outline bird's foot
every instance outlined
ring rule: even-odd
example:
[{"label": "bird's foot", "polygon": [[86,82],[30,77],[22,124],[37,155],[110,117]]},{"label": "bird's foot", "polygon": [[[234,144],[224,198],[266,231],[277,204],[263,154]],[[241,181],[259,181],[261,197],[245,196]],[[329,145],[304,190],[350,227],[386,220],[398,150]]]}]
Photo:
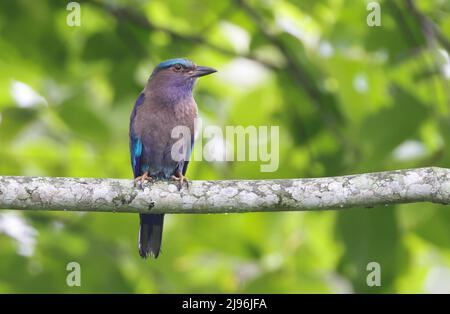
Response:
[{"label": "bird's foot", "polygon": [[178,186],[178,190],[181,190],[182,187],[185,182],[187,188],[188,186],[189,188],[189,182],[186,176],[185,176],[179,171],[178,171],[173,175],[171,176],[171,180],[174,181],[176,181]]},{"label": "bird's foot", "polygon": [[153,180],[153,179],[149,174],[148,172],[144,172],[144,174],[135,178],[134,181],[134,186],[137,187],[137,186],[141,189],[143,189],[143,184],[147,181],[152,182]]}]

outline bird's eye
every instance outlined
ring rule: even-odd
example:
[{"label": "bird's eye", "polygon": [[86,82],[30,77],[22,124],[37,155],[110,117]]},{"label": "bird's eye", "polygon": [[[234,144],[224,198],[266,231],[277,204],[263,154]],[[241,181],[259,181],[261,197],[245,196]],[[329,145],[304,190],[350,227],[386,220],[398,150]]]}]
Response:
[{"label": "bird's eye", "polygon": [[182,65],[180,64],[175,64],[174,67],[176,71],[180,71],[182,69]]}]

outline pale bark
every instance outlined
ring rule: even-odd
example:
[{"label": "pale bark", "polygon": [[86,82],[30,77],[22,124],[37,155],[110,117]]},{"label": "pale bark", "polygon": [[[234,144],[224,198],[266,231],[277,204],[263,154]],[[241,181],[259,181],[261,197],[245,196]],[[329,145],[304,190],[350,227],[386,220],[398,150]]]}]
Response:
[{"label": "pale bark", "polygon": [[189,187],[184,187],[179,191],[175,183],[165,182],[146,183],[143,189],[134,186],[132,180],[114,179],[67,178],[34,177],[0,177],[0,208],[6,209],[114,212],[171,213],[216,213],[317,210],[357,207],[373,207],[399,203],[428,202],[446,204],[450,203],[450,170],[442,168],[421,168],[334,177],[299,179],[207,181],[191,181]]}]

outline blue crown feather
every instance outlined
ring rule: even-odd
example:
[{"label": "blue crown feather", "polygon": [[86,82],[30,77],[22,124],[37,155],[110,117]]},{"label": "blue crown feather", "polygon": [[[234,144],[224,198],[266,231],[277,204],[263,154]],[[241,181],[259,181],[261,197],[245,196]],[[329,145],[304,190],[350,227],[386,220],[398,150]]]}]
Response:
[{"label": "blue crown feather", "polygon": [[175,58],[173,59],[169,59],[159,63],[153,72],[155,73],[160,70],[168,68],[176,64],[180,64],[187,68],[191,68],[195,67],[195,64],[190,60],[186,58]]}]

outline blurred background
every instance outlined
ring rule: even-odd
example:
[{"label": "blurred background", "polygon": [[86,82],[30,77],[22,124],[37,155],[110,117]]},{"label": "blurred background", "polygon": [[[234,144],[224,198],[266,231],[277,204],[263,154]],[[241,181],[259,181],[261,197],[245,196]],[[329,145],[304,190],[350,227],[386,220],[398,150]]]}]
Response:
[{"label": "blurred background", "polygon": [[[67,1],[0,1],[0,175],[97,177],[132,178],[128,142],[129,113],[155,65],[167,58],[188,57],[198,64],[216,67],[219,73],[200,80],[194,92],[204,123],[220,125],[280,125],[280,167],[276,173],[261,173],[258,162],[211,163],[191,162],[188,174],[189,179],[247,179],[320,177],[434,165],[448,168],[450,161],[450,66],[450,2],[445,0],[380,1],[381,27],[368,27],[368,1],[332,0],[310,1],[265,0],[185,1],[81,1],[81,26],[67,26]],[[210,215],[171,215],[166,218],[162,255],[156,260],[142,260],[137,253],[138,216],[133,214],[0,211],[0,292],[253,293],[450,292],[450,210],[444,206],[421,203],[377,208],[339,211]],[[68,287],[66,266],[71,260],[81,264],[81,287]],[[381,265],[381,287],[368,287],[366,265],[373,260]]]}]

